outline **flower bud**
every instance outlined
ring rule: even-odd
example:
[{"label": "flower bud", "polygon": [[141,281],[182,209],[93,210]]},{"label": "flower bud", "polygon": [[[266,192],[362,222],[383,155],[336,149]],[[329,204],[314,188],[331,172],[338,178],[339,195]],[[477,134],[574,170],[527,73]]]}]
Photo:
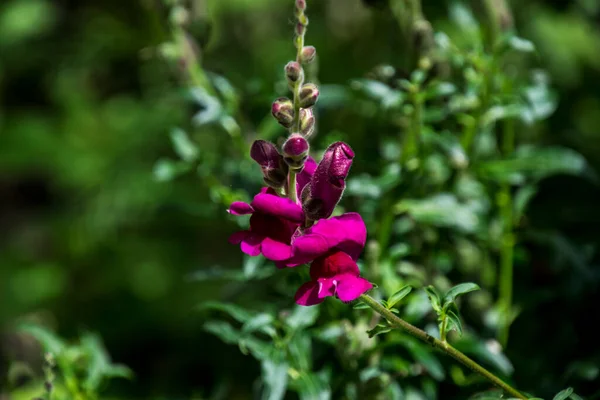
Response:
[{"label": "flower bud", "polygon": [[305,34],[306,30],[306,25],[301,22],[298,22],[296,25],[295,31],[297,36],[302,36]]},{"label": "flower bud", "polygon": [[261,167],[263,174],[265,183],[269,186],[275,188],[282,188],[286,182],[288,171],[288,165],[284,162],[283,157],[277,150],[274,144],[263,140],[256,140],[252,145],[250,153],[252,159],[256,161]]},{"label": "flower bud", "polygon": [[297,170],[303,167],[305,162],[308,157],[309,145],[306,139],[298,133],[293,133],[282,146],[284,160],[290,168]]},{"label": "flower bud", "polygon": [[292,84],[302,80],[303,78],[303,72],[302,68],[298,62],[294,61],[290,61],[285,67],[285,72],[288,83]]},{"label": "flower bud", "polygon": [[354,153],[348,145],[342,142],[336,142],[329,146],[325,152],[321,161],[317,167],[309,185],[306,186],[302,194],[302,202],[304,211],[308,219],[315,220],[328,218],[332,213],[340,199],[345,188],[345,180],[352,164]]},{"label": "flower bud", "polygon": [[312,83],[308,83],[303,85],[300,91],[299,98],[300,108],[307,108],[311,107],[316,104],[319,95],[319,91],[316,85]]},{"label": "flower bud", "polygon": [[302,63],[306,64],[310,63],[315,59],[316,53],[316,48],[313,46],[304,46],[302,49],[300,58]]},{"label": "flower bud", "polygon": [[286,128],[290,128],[292,126],[294,119],[294,107],[292,102],[289,98],[282,97],[275,100],[272,105],[272,114],[279,124],[280,124]]},{"label": "flower bud", "polygon": [[302,108],[299,113],[300,125],[300,133],[305,137],[311,136],[314,130],[315,124],[315,119],[314,114],[311,108]]},{"label": "flower bud", "polygon": [[296,0],[296,9],[299,11],[304,11],[306,8],[306,0]]}]

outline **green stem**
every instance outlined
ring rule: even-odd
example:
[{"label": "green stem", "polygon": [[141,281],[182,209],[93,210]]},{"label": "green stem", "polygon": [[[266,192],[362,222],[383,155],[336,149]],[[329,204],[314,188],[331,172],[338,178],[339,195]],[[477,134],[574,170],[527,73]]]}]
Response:
[{"label": "green stem", "polygon": [[298,199],[297,200],[296,181],[296,171],[290,168],[288,174],[288,197],[295,203],[297,203]]},{"label": "green stem", "polygon": [[[503,234],[501,246],[500,261],[499,298],[498,304],[501,315],[501,320],[498,340],[504,346],[508,345],[507,344],[511,322],[513,285],[513,266],[514,244],[515,240],[513,230],[513,205],[510,184],[503,184],[499,193],[497,202],[499,207],[503,225]],[[515,133],[513,120],[507,120],[504,125],[503,140],[503,152],[506,157],[514,150]]]},{"label": "green stem", "polygon": [[412,336],[445,353],[468,368],[482,376],[501,389],[518,399],[527,400],[528,398],[483,367],[452,346],[448,343],[435,338],[424,331],[403,320],[387,309],[377,301],[368,295],[364,294],[359,297],[363,302],[370,306],[373,310],[382,316],[393,326],[401,329]]},{"label": "green stem", "polygon": [[414,107],[411,127],[405,139],[401,159],[402,163],[404,164],[409,161],[418,154],[418,145],[421,137],[423,121],[422,120],[423,103],[419,92],[420,88],[414,87],[412,90],[411,97]]},{"label": "green stem", "polygon": [[442,316],[442,318],[440,328],[440,337],[442,342],[446,342],[447,330],[447,317],[445,313]]}]

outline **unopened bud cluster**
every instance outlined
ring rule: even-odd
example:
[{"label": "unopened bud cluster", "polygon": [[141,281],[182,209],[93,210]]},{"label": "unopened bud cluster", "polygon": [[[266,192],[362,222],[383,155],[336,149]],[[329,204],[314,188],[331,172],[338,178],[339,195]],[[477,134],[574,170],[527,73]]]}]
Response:
[{"label": "unopened bud cluster", "polygon": [[272,105],[272,114],[279,124],[289,130],[289,136],[282,147],[282,158],[289,168],[296,172],[301,171],[308,156],[309,146],[307,139],[314,131],[315,119],[312,107],[316,104],[320,92],[314,83],[305,83],[305,76],[303,65],[313,62],[316,57],[316,50],[314,46],[304,46],[304,37],[308,23],[308,20],[304,13],[306,6],[306,0],[295,0],[295,8],[296,24],[294,41],[297,51],[296,59],[287,63],[284,68],[285,77],[289,88],[293,94],[293,100],[283,96],[275,100]]}]

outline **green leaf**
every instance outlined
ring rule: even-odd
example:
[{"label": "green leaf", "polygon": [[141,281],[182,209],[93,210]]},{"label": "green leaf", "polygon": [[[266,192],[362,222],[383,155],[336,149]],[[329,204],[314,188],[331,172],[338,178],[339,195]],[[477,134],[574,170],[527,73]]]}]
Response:
[{"label": "green leaf", "polygon": [[454,311],[450,310],[446,312],[446,315],[448,323],[447,327],[447,331],[456,330],[461,337],[463,333],[462,324],[460,318]]},{"label": "green leaf", "polygon": [[237,321],[241,323],[246,323],[255,313],[247,310],[241,307],[234,304],[214,301],[209,301],[201,304],[198,308],[200,311],[207,310],[214,310],[221,311],[226,313],[232,317]]},{"label": "green leaf", "polygon": [[536,180],[540,180],[546,177],[557,174],[564,174],[581,175],[588,171],[588,166],[584,157],[576,151],[561,147],[551,147],[539,148],[532,146],[522,146],[513,155],[506,159],[484,162],[479,165],[481,174],[486,178],[503,183],[520,184],[527,178]]},{"label": "green leaf", "polygon": [[174,150],[181,159],[187,162],[191,162],[197,159],[199,153],[198,149],[194,143],[190,140],[187,134],[183,129],[176,128],[171,131],[170,135],[172,143]]},{"label": "green leaf", "polygon": [[429,299],[433,309],[437,312],[435,313],[440,313],[441,311],[441,302],[439,294],[437,292],[433,286],[430,285],[424,288],[427,295]]},{"label": "green leaf", "polygon": [[155,180],[161,182],[169,181],[191,170],[191,166],[187,162],[181,161],[176,161],[168,159],[163,158],[156,161],[154,165],[153,171],[153,175]]},{"label": "green leaf", "polygon": [[353,306],[353,309],[358,309],[356,310],[365,309],[369,309],[370,307],[369,305],[363,302],[359,302]]},{"label": "green leaf", "polygon": [[460,203],[454,195],[447,193],[441,193],[421,200],[409,199],[403,200],[396,204],[394,208],[394,213],[402,213],[407,212],[415,220],[420,223],[443,227],[451,227],[466,232],[474,232],[480,224],[480,217],[472,207],[467,204]]},{"label": "green leaf", "polygon": [[384,109],[394,108],[398,108],[404,100],[404,94],[401,92],[381,82],[368,79],[360,79],[352,82],[351,85],[352,89],[362,92],[363,94],[372,99],[377,101]]},{"label": "green leaf", "polygon": [[569,387],[569,388],[563,390],[554,396],[553,400],[565,400],[569,398],[573,392],[573,388]]},{"label": "green leaf", "polygon": [[320,307],[308,307],[300,306],[296,305],[290,315],[286,321],[291,328],[296,329],[305,328],[314,324],[319,315]]},{"label": "green leaf", "polygon": [[373,328],[371,330],[367,331],[369,338],[371,338],[377,335],[389,332],[393,329],[387,325],[382,324],[378,324]]},{"label": "green leaf", "polygon": [[204,323],[203,328],[208,332],[212,333],[218,337],[226,343],[231,344],[237,344],[241,337],[240,332],[235,329],[230,323],[223,321],[219,321],[211,320]]},{"label": "green leaf", "polygon": [[530,41],[526,39],[516,36],[512,36],[509,40],[509,44],[512,49],[522,52],[534,52],[535,50],[535,45]]},{"label": "green leaf", "polygon": [[398,303],[412,291],[412,287],[409,285],[403,287],[391,296],[390,297],[387,302],[387,308],[390,309],[396,305]]},{"label": "green leaf", "polygon": [[82,336],[81,342],[82,346],[86,353],[88,362],[87,375],[83,383],[84,386],[87,391],[93,393],[97,391],[102,383],[103,379],[113,377],[131,378],[133,374],[131,370],[123,365],[113,364],[100,338],[97,334],[87,333]]},{"label": "green leaf", "polygon": [[38,325],[28,324],[24,324],[19,327],[19,331],[21,331],[31,335],[40,343],[46,352],[49,352],[56,356],[60,355],[66,348],[66,343],[62,341],[59,337],[49,330],[44,327]]},{"label": "green leaf", "polygon": [[288,364],[280,360],[270,359],[262,361],[262,371],[263,381],[265,385],[261,398],[264,400],[280,400],[284,398],[288,382]]},{"label": "green leaf", "polygon": [[266,334],[271,337],[274,337],[276,333],[275,328],[271,325],[275,318],[271,314],[265,313],[259,313],[246,321],[242,327],[241,332],[246,335],[253,332],[258,331],[262,332]]},{"label": "green leaf", "polygon": [[441,364],[429,347],[419,342],[411,337],[405,337],[403,340],[404,346],[408,349],[415,359],[418,362],[430,373],[433,378],[439,381],[444,380],[445,372]]},{"label": "green leaf", "polygon": [[444,299],[444,306],[454,301],[458,297],[465,294],[473,291],[480,290],[480,288],[477,284],[473,283],[463,283],[457,285],[452,288],[445,294]]}]

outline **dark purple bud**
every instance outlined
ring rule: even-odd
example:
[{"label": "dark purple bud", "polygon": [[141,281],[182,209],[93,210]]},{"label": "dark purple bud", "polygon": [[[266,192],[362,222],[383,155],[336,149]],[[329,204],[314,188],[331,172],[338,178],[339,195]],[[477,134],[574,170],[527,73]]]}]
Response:
[{"label": "dark purple bud", "polygon": [[307,108],[311,107],[316,104],[319,95],[319,91],[316,85],[312,83],[308,83],[303,85],[300,91],[299,98],[300,108]]},{"label": "dark purple bud", "polygon": [[291,169],[298,170],[303,168],[304,164],[308,157],[309,145],[306,139],[302,135],[295,133],[290,136],[286,141],[282,147],[283,152],[284,160],[288,165]]},{"label": "dark purple bud", "polygon": [[342,142],[336,142],[329,146],[325,152],[321,161],[317,167],[309,185],[303,190],[302,197],[303,208],[307,217],[312,220],[328,218],[334,210],[342,195],[345,188],[345,180],[352,164],[354,153],[348,145]]},{"label": "dark purple bud", "polygon": [[295,83],[302,80],[303,78],[303,71],[301,66],[298,62],[294,61],[290,61],[285,67],[285,72],[288,83]]},{"label": "dark purple bud", "polygon": [[297,37],[298,36],[302,36],[305,34],[306,30],[306,25],[301,22],[298,22],[296,25],[296,29],[295,29]]},{"label": "dark purple bud", "polygon": [[302,63],[306,64],[310,63],[315,59],[316,53],[316,48],[313,46],[304,46],[302,49],[300,58]]},{"label": "dark purple bud", "polygon": [[314,114],[311,108],[302,108],[299,113],[300,123],[300,133],[305,137],[309,137],[313,133],[315,125],[315,119]]},{"label": "dark purple bud", "polygon": [[286,128],[290,128],[292,126],[294,119],[294,108],[293,103],[289,98],[282,97],[275,100],[272,105],[272,114],[279,124],[280,124]]},{"label": "dark purple bud", "polygon": [[267,141],[261,140],[256,140],[252,145],[250,154],[252,159],[256,161],[261,167],[263,174],[265,183],[274,188],[282,188],[286,182],[288,171],[288,165],[283,161],[283,156],[279,154],[275,145]]}]

